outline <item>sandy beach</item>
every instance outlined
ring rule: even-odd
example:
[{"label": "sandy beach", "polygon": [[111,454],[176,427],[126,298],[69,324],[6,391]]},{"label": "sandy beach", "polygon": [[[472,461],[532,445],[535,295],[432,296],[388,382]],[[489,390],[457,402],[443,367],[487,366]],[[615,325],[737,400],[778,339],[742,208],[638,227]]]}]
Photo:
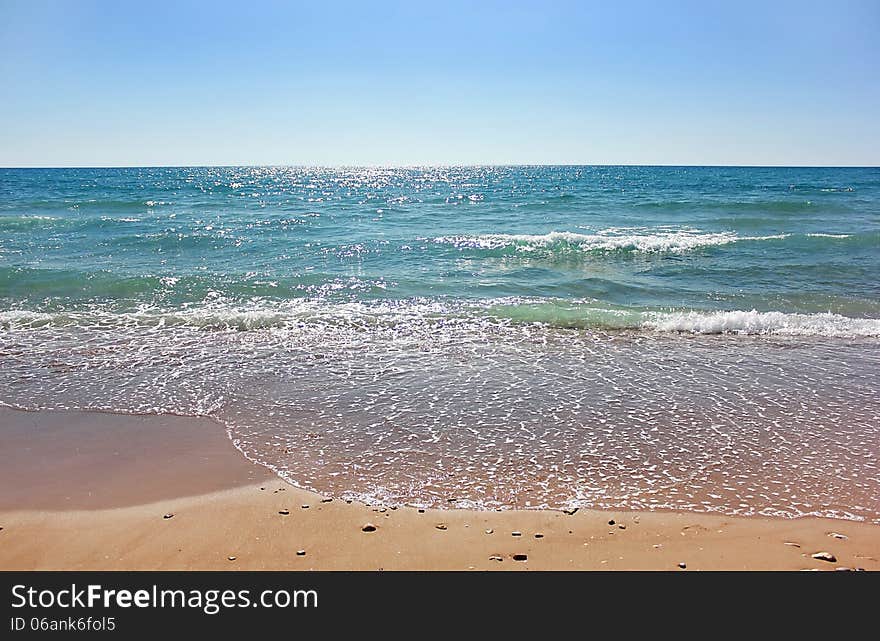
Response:
[{"label": "sandy beach", "polygon": [[[5,570],[241,569],[320,570],[789,570],[880,569],[880,527],[869,523],[826,519],[769,519],[686,513],[576,511],[499,511],[393,509],[328,499],[289,485],[264,468],[246,460],[233,446],[221,426],[209,420],[161,416],[137,416],[84,412],[25,412],[1,409],[5,443],[0,456],[0,566]],[[823,551],[830,560],[812,558]]]}]

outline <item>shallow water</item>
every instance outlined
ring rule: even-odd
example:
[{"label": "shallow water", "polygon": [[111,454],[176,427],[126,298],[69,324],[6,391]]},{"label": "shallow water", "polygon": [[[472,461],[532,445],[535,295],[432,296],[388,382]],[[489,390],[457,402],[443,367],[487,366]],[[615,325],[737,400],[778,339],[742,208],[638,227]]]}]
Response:
[{"label": "shallow water", "polygon": [[375,170],[246,169],[0,170],[0,402],[12,406],[209,415],[224,422],[241,451],[299,485],[331,494],[380,502],[446,506],[654,508],[788,516],[817,515],[880,521],[880,171],[873,169],[776,169],[560,167]]}]

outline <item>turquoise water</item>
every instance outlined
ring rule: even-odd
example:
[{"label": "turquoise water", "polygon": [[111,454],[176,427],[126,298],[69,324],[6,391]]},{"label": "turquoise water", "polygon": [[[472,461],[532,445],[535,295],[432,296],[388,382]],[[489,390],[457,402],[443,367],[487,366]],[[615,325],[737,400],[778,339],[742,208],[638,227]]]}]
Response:
[{"label": "turquoise water", "polygon": [[430,505],[543,506],[647,507],[793,516],[815,514],[874,520],[880,518],[880,476],[876,458],[880,434],[880,169],[656,167],[479,167],[380,169],[266,168],[0,169],[0,402],[21,408],[63,407],[212,416],[225,425],[240,450],[297,484],[340,496]]},{"label": "turquoise water", "polygon": [[485,168],[334,170],[282,168],[212,168],[0,170],[0,294],[7,308],[45,311],[78,310],[98,305],[119,311],[145,308],[172,310],[218,296],[230,304],[299,300],[350,302],[427,299],[457,304],[478,302],[500,317],[575,326],[636,324],[638,312],[665,310],[750,310],[806,314],[828,312],[855,318],[880,318],[880,169],[844,169],[576,167],[489,167]]}]

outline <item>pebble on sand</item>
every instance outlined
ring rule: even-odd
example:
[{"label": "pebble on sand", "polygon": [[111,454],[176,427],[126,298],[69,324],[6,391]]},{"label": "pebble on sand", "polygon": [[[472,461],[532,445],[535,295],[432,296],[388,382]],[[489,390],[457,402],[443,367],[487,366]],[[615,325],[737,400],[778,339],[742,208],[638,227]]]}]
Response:
[{"label": "pebble on sand", "polygon": [[687,567],[685,562],[679,562],[678,565],[679,568],[684,569]]},{"label": "pebble on sand", "polygon": [[822,551],[811,554],[811,558],[824,561],[831,562],[836,562],[836,557],[832,553],[825,551]]},{"label": "pebble on sand", "polygon": [[615,520],[612,519],[608,521],[608,525],[611,526],[615,525]]},{"label": "pebble on sand", "polygon": [[436,525],[435,524],[435,528],[439,530],[447,530],[447,525],[444,523],[440,523]]},{"label": "pebble on sand", "polygon": [[511,535],[515,537],[519,537],[523,535],[522,534],[520,531],[515,531],[511,532]]},{"label": "pebble on sand", "polygon": [[835,532],[831,532],[827,534],[829,536],[836,539],[843,540],[847,540],[848,538],[849,537],[845,535],[840,533]]},{"label": "pebble on sand", "polygon": [[374,532],[377,530],[377,526],[371,523],[366,523],[361,528],[363,532]]},{"label": "pebble on sand", "polygon": [[296,555],[299,556],[305,556],[306,552],[305,550],[301,549],[299,550],[297,550]]},{"label": "pebble on sand", "polygon": [[301,509],[309,509],[310,506],[307,504],[302,504],[301,507]]},{"label": "pebble on sand", "polygon": [[175,515],[172,513],[168,513],[163,516],[164,519],[169,519],[173,517]]},{"label": "pebble on sand", "polygon": [[575,507],[573,508],[565,509],[564,508],[563,513],[567,515],[571,515],[575,514],[578,510],[580,508]]},{"label": "pebble on sand", "polygon": [[277,512],[281,515],[289,515],[289,510],[285,508],[286,509],[282,509]]},{"label": "pebble on sand", "polygon": [[544,534],[539,532],[534,534],[534,538],[539,539],[540,539],[544,538]]},{"label": "pebble on sand", "polygon": [[231,555],[226,558],[230,561],[235,561],[237,557]]},{"label": "pebble on sand", "polygon": [[518,553],[512,555],[513,560],[518,561],[526,561],[529,559],[528,558],[527,554],[522,553]]},{"label": "pebble on sand", "polygon": [[485,530],[485,534],[489,535],[494,533],[494,530],[490,528]]},{"label": "pebble on sand", "polygon": [[321,501],[323,503],[328,503],[333,501],[333,499],[331,498],[322,498]]},{"label": "pebble on sand", "polygon": [[503,561],[503,557],[500,555],[493,555],[489,557],[489,560],[494,561],[500,562]]}]

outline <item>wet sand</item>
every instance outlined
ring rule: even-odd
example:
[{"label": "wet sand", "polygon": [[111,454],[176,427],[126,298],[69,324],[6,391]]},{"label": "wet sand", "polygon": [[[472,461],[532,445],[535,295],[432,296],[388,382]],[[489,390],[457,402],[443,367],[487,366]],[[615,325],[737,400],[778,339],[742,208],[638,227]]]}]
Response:
[{"label": "wet sand", "polygon": [[[221,426],[209,420],[174,417],[117,415],[85,412],[22,412],[0,408],[0,569],[100,569],[495,570],[781,570],[857,568],[880,570],[880,525],[828,519],[766,519],[683,513],[619,512],[493,511],[390,509],[326,499],[283,483],[269,471],[244,459],[230,442]],[[813,559],[812,553],[829,552],[836,561]]]}]

